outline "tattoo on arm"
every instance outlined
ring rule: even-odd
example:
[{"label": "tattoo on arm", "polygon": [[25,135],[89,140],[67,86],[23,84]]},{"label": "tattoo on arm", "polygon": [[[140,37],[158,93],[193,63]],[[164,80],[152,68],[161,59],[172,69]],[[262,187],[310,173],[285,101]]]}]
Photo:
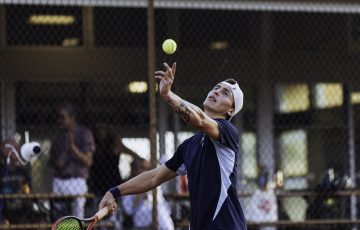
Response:
[{"label": "tattoo on arm", "polygon": [[181,118],[182,117],[185,121],[189,122],[190,120],[190,111],[182,101],[179,108],[178,106],[178,110],[177,112]]},{"label": "tattoo on arm", "polygon": [[180,106],[178,106],[170,99],[169,98],[168,102],[175,110],[181,118],[185,120],[187,122],[191,121],[190,120],[190,111],[185,104],[181,100],[180,102]]}]

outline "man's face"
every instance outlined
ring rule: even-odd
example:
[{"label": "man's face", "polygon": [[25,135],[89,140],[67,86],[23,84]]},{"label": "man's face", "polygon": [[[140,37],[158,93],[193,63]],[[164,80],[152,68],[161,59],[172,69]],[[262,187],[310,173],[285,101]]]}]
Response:
[{"label": "man's face", "polygon": [[61,127],[62,128],[66,129],[70,127],[71,123],[72,122],[74,118],[70,116],[65,112],[67,111],[61,110],[59,112],[59,123]]},{"label": "man's face", "polygon": [[227,113],[233,110],[233,106],[232,106],[234,102],[233,96],[231,90],[225,85],[221,83],[217,85],[208,93],[207,97],[203,103],[205,110],[219,115],[225,115],[223,116],[231,115]]}]

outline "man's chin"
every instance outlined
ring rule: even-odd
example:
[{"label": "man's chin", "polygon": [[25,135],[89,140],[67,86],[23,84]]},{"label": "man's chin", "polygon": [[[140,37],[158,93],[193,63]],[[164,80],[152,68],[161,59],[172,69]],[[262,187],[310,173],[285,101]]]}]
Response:
[{"label": "man's chin", "polygon": [[205,112],[206,111],[212,108],[209,107],[211,107],[207,101],[206,100],[203,102],[203,107]]},{"label": "man's chin", "polygon": [[218,113],[218,111],[216,107],[216,104],[207,102],[204,102],[203,107],[204,105],[204,111],[206,111],[214,113]]},{"label": "man's chin", "polygon": [[204,108],[209,108],[207,109],[213,110],[216,106],[216,102],[212,101],[208,99],[206,99],[203,103]]}]

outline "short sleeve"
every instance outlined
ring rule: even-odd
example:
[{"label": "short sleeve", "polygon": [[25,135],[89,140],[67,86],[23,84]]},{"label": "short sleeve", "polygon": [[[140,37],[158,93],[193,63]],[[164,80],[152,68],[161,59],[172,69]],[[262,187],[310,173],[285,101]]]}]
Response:
[{"label": "short sleeve", "polygon": [[238,149],[239,148],[238,139],[238,132],[233,124],[230,123],[232,122],[222,119],[217,119],[215,120],[218,124],[220,135],[218,142],[226,146],[234,149]]},{"label": "short sleeve", "polygon": [[165,166],[171,170],[175,172],[180,175],[186,175],[187,173],[186,166],[185,166],[183,157],[184,155],[185,142],[178,147],[172,158],[165,162]]}]

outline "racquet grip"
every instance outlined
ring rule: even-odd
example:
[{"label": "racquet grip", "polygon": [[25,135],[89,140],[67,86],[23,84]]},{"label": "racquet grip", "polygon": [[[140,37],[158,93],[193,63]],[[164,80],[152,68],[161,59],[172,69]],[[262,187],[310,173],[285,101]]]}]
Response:
[{"label": "racquet grip", "polygon": [[97,217],[97,221],[101,220],[103,218],[108,214],[109,210],[109,209],[107,206],[98,211],[95,215]]}]

